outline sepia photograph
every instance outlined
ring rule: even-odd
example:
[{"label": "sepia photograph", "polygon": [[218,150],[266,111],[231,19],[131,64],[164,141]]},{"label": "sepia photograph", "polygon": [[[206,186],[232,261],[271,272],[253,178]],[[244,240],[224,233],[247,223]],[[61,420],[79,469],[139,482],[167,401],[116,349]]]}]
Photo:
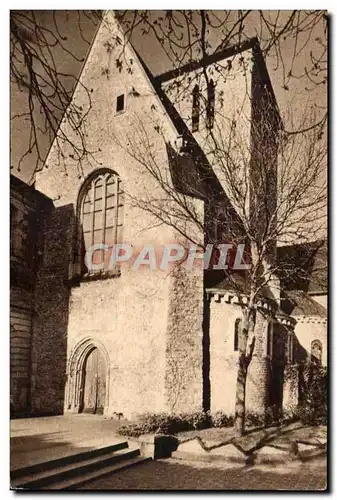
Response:
[{"label": "sepia photograph", "polygon": [[327,10],[9,10],[10,125],[10,353],[10,491],[238,491],[329,492],[328,457],[329,372],[328,327],[328,30],[332,17]]}]

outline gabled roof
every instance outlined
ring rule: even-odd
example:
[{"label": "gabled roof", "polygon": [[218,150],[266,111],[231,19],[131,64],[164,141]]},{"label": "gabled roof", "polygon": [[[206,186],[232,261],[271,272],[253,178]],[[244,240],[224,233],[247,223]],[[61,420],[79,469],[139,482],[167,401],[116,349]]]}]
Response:
[{"label": "gabled roof", "polygon": [[[29,202],[29,200],[39,203],[48,203],[52,204],[52,200],[48,197],[39,191],[35,189],[34,185],[28,185],[23,181],[12,174],[10,176],[10,190],[20,195],[25,201]],[[11,195],[12,197],[12,192]]]},{"label": "gabled roof", "polygon": [[162,83],[178,77],[184,74],[206,67],[222,60],[224,60],[237,54],[253,48],[254,46],[259,44],[256,37],[249,39],[240,44],[230,46],[215,53],[207,56],[197,61],[192,61],[178,68],[173,69],[156,76],[155,79],[160,83]]},{"label": "gabled roof", "polygon": [[283,311],[290,315],[295,316],[299,316],[318,317],[327,318],[327,312],[326,308],[315,300],[309,295],[303,291],[299,290],[290,291],[284,292],[284,297],[282,300],[282,307]]}]

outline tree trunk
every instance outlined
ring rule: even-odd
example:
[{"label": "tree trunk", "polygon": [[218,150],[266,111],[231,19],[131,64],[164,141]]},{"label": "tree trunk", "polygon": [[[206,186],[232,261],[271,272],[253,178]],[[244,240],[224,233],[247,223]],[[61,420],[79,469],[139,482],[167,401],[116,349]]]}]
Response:
[{"label": "tree trunk", "polygon": [[255,341],[254,335],[255,329],[255,314],[251,306],[245,311],[243,311],[243,320],[242,331],[240,332],[239,349],[239,359],[237,376],[236,389],[235,414],[235,423],[234,428],[236,436],[242,436],[245,431],[245,417],[246,395],[246,386],[248,367],[251,360],[254,349]]},{"label": "tree trunk", "polygon": [[244,353],[240,353],[239,363],[237,375],[236,391],[235,414],[235,425],[234,430],[236,436],[243,436],[245,429],[245,406],[246,390],[247,368],[247,362],[246,357]]}]

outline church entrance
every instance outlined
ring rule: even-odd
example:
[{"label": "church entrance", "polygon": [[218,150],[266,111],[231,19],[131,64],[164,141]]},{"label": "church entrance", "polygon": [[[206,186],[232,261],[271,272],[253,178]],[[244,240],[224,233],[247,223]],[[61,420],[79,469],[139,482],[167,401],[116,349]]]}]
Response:
[{"label": "church entrance", "polygon": [[106,392],[106,367],[104,358],[99,349],[95,347],[89,353],[83,365],[82,391],[81,411],[84,413],[103,414],[105,404]]}]

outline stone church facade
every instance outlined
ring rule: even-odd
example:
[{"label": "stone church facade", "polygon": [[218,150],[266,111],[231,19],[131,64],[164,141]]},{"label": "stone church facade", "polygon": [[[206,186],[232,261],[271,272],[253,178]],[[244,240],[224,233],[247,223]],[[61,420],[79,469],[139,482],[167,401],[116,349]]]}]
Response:
[{"label": "stone church facade", "polygon": [[[35,189],[27,187],[32,199],[41,200],[45,210],[36,204],[38,234],[36,238],[34,279],[29,298],[19,299],[30,303],[29,344],[27,392],[19,405],[16,389],[12,389],[13,414],[51,414],[93,412],[112,417],[117,414],[130,418],[145,412],[190,412],[202,409],[234,413],[241,307],[235,293],[210,278],[200,265],[187,270],[180,266],[165,270],[142,265],[135,271],[127,262],[113,269],[108,266],[110,255],[95,253],[102,266],[91,273],[84,261],[85,252],[94,244],[104,242],[111,248],[118,243],[130,244],[136,253],[150,243],[160,255],[166,245],[176,243],[187,244],[176,225],[158,224],[151,211],[141,208],[154,197],[164,209],[167,205],[166,193],[138,158],[152,162],[178,193],[186,188],[181,186],[184,174],[180,169],[184,161],[181,151],[187,142],[198,158],[202,156],[211,162],[211,153],[202,149],[205,124],[202,113],[197,121],[187,112],[191,104],[184,102],[174,108],[171,81],[178,81],[182,73],[198,74],[200,68],[194,66],[154,77],[130,45],[126,45],[124,56],[129,65],[118,71],[114,65],[120,45],[110,46],[111,41],[123,37],[112,13],[107,13],[106,22],[100,25],[72,99],[83,108],[88,105],[85,88],[92,89],[92,101],[86,124],[88,147],[95,151],[95,159],[85,158],[80,168],[65,144],[60,155],[60,141],[54,141],[42,171],[36,173]],[[294,342],[298,322],[295,315],[282,311],[280,296],[272,289],[260,302],[257,326],[262,332],[249,369],[247,385],[247,408],[263,414],[269,405],[296,404],[298,396],[280,376],[295,361]],[[244,135],[248,136],[250,106],[263,104],[263,92],[272,92],[270,80],[255,41],[249,41],[241,47],[224,52],[206,66],[211,76],[214,65],[238,54],[231,67],[236,80],[229,79],[226,87],[215,89],[215,107],[220,93],[226,95],[225,111],[231,115],[239,105],[242,111],[238,121]],[[220,203],[227,203],[216,170],[208,181],[194,187],[188,198],[191,209],[204,216],[206,228],[209,208],[197,191],[218,188]],[[246,94],[247,80],[239,71],[242,64],[252,64],[249,99]],[[60,131],[75,141],[75,133],[64,116]],[[322,361],[326,360],[326,320],[318,339],[324,352]],[[200,232],[191,224],[190,230],[204,244],[207,231]],[[15,358],[17,341],[11,331],[11,359]],[[143,156],[154,144],[155,158]],[[11,309],[15,310],[17,298],[12,299]],[[101,70],[109,67],[109,77]]]}]

